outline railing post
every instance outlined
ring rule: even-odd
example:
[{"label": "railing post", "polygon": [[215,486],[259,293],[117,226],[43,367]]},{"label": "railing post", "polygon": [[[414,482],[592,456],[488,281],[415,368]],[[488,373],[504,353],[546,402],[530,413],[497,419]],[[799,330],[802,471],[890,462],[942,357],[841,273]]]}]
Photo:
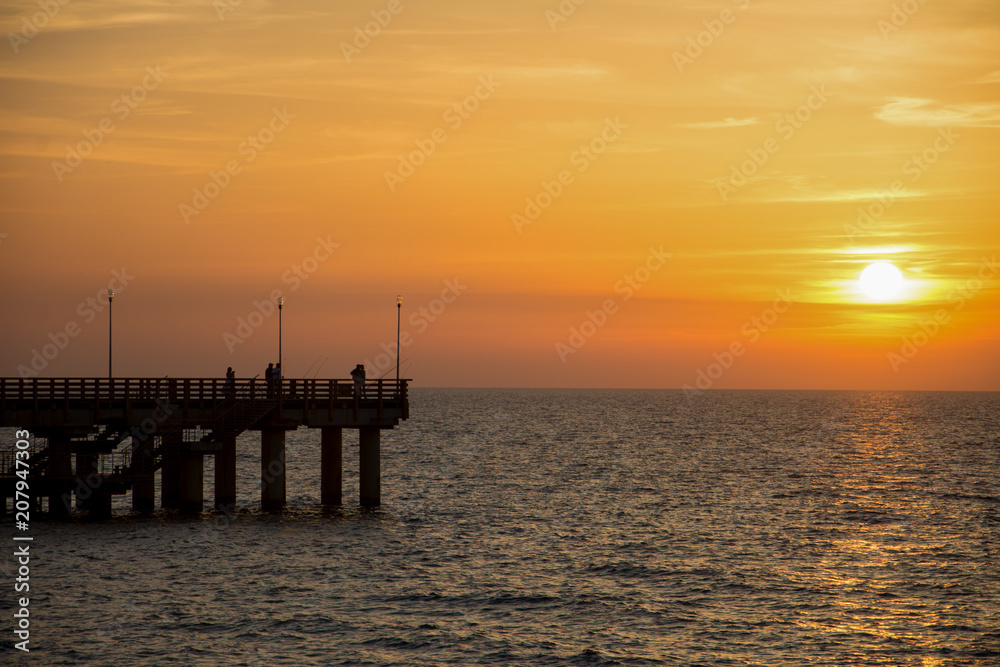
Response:
[{"label": "railing post", "polygon": [[314,391],[315,381],[303,380],[303,423],[308,426],[309,420],[309,408],[310,390]]}]

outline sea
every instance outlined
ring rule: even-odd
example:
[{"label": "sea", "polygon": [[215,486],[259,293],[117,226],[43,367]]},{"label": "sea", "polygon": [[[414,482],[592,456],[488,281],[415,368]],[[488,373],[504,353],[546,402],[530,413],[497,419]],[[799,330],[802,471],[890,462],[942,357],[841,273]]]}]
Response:
[{"label": "sea", "polygon": [[14,556],[1,556],[0,663],[16,665],[295,665],[475,665],[892,666],[1000,665],[1000,393],[797,391],[555,390],[414,388],[410,419],[382,437],[382,507],[359,508],[357,433],[345,430],[343,508],[320,507],[319,433],[304,428],[287,434],[287,510],[270,514],[259,509],[259,437],[253,432],[239,437],[238,507],[230,512],[212,512],[212,457],[206,457],[206,511],[192,515],[160,510],[149,516],[132,515],[128,497],[118,498],[111,520],[31,523],[30,655],[14,649]]}]

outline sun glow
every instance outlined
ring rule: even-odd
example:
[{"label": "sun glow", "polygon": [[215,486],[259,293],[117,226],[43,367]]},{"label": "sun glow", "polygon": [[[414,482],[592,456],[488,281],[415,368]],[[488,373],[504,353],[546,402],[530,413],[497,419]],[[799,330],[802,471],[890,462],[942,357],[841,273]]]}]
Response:
[{"label": "sun glow", "polygon": [[884,261],[878,261],[867,266],[862,272],[859,278],[860,287],[867,296],[875,300],[883,301],[893,299],[899,295],[904,285],[904,279],[900,270],[890,262]]}]

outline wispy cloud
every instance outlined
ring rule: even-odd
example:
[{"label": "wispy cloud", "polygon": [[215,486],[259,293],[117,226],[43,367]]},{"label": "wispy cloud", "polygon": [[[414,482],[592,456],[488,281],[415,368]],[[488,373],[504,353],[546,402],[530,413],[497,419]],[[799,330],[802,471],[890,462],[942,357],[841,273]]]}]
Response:
[{"label": "wispy cloud", "polygon": [[940,126],[955,125],[989,127],[1000,127],[1000,102],[992,102],[945,104],[932,99],[895,97],[874,111],[875,118],[892,125],[913,126]]},{"label": "wispy cloud", "polygon": [[706,129],[725,128],[749,126],[760,124],[762,121],[756,117],[752,117],[740,119],[728,117],[720,121],[711,121],[692,123],[686,123],[678,124],[676,127],[700,129]]},{"label": "wispy cloud", "polygon": [[983,84],[1000,83],[1000,70],[996,70],[972,81],[971,83],[978,84]]}]

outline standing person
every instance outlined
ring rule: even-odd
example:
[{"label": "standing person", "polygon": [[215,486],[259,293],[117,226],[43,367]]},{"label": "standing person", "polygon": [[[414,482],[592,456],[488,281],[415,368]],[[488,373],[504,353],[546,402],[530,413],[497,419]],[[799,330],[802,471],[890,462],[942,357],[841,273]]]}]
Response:
[{"label": "standing person", "polygon": [[225,391],[226,398],[232,398],[235,394],[235,373],[231,367],[228,367],[226,372]]},{"label": "standing person", "polygon": [[267,394],[268,398],[273,397],[274,393],[274,376],[275,372],[273,363],[269,363],[267,368],[265,372],[265,378],[267,390]]},{"label": "standing person", "polygon": [[363,364],[357,364],[355,368],[351,373],[351,376],[354,382],[354,395],[356,399],[360,397],[363,391],[366,374]]},{"label": "standing person", "polygon": [[281,394],[282,384],[282,378],[281,363],[279,362],[274,366],[273,376],[273,380],[275,391],[275,395]]}]

